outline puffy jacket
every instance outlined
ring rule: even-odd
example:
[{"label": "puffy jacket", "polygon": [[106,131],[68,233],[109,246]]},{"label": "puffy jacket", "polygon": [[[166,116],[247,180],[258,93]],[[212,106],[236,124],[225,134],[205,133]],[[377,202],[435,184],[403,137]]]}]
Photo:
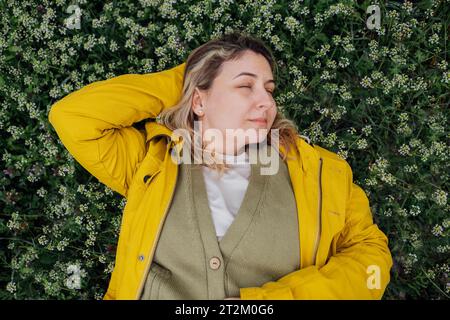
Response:
[{"label": "puffy jacket", "polygon": [[[173,195],[177,180],[178,166],[171,158],[171,153],[179,154],[183,142],[172,139],[170,129],[153,121],[163,109],[174,105],[180,100],[185,62],[170,69],[148,74],[127,74],[89,84],[57,101],[50,109],[49,120],[67,149],[80,164],[101,182],[128,199],[123,213],[114,269],[104,299],[139,299],[153,256],[162,225]],[[300,269],[259,287],[240,288],[240,299],[380,299],[390,279],[392,260],[387,237],[373,222],[368,199],[364,191],[353,182],[352,170],[348,163],[336,154],[310,142],[302,136],[298,136],[296,144],[300,157],[296,157],[293,149],[288,155],[295,158],[287,162],[298,211],[300,251]],[[131,125],[146,119],[145,129],[138,129]]]}]

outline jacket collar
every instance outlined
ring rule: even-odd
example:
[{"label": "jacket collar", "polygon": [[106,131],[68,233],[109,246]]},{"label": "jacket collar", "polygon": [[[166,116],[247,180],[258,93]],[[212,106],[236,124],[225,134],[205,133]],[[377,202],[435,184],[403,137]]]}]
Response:
[{"label": "jacket collar", "polygon": [[[294,148],[291,148],[287,156],[293,159],[287,161],[290,168],[296,168],[300,166],[302,171],[306,173],[311,172],[311,171],[315,173],[317,168],[320,156],[319,152],[316,150],[308,137],[302,135],[298,135],[296,141],[296,147],[299,153],[299,157],[296,153]],[[285,148],[280,144],[280,151],[285,152]]]},{"label": "jacket collar", "polygon": [[146,138],[146,142],[147,142],[158,136],[165,136],[168,140],[169,142],[169,138],[171,140],[172,131],[168,128],[165,126],[153,121],[147,121],[145,124]]}]

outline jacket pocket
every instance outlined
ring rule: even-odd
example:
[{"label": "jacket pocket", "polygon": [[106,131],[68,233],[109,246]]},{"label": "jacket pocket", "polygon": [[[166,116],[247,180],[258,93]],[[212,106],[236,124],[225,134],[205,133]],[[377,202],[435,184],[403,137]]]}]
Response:
[{"label": "jacket pocket", "polygon": [[159,160],[149,155],[147,155],[142,162],[136,172],[133,178],[132,184],[136,186],[141,189],[149,185],[150,182],[153,178],[161,169],[162,162]]},{"label": "jacket pocket", "polygon": [[142,179],[142,181],[146,187],[148,187],[153,179],[161,170],[162,169],[158,169],[156,172],[149,174],[145,174]]},{"label": "jacket pocket", "polygon": [[154,262],[152,262],[147,278],[146,282],[141,299],[144,300],[160,300],[160,293],[161,287],[171,276],[171,271]]},{"label": "jacket pocket", "polygon": [[[150,159],[138,170],[133,179],[133,182],[129,190],[127,200],[127,205],[130,210],[137,210],[138,206],[142,204],[142,199],[148,187],[153,179],[160,173],[161,169],[158,161]],[[148,162],[152,162],[153,166],[149,166]]]}]

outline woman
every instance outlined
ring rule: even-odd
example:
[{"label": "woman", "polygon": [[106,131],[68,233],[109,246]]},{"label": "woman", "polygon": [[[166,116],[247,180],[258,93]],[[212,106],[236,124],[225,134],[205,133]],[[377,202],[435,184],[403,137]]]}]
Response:
[{"label": "woman", "polygon": [[[185,63],[165,71],[149,74],[128,74],[90,84],[68,95],[53,105],[48,117],[65,146],[78,162],[103,183],[127,198],[122,220],[114,269],[105,299],[380,299],[390,279],[392,260],[386,236],[373,222],[367,196],[353,181],[350,165],[334,153],[310,143],[308,139],[298,134],[294,124],[279,113],[273,98],[275,62],[270,51],[259,39],[240,33],[233,33],[206,43],[193,51]],[[279,165],[269,174],[262,174],[263,164],[259,156],[255,162],[250,161],[250,150],[262,145],[261,150],[270,155],[271,162],[279,160]],[[144,130],[135,128],[133,124],[147,119]],[[244,139],[236,139],[227,130],[233,133],[245,131]]]}]

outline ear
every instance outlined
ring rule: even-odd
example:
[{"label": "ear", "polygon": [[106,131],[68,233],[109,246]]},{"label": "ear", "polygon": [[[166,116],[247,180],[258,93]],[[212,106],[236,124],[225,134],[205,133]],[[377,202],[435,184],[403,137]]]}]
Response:
[{"label": "ear", "polygon": [[194,113],[198,112],[200,110],[204,104],[202,98],[203,100],[203,95],[201,91],[197,88],[195,88],[194,91],[192,98],[192,102],[191,106]]}]

